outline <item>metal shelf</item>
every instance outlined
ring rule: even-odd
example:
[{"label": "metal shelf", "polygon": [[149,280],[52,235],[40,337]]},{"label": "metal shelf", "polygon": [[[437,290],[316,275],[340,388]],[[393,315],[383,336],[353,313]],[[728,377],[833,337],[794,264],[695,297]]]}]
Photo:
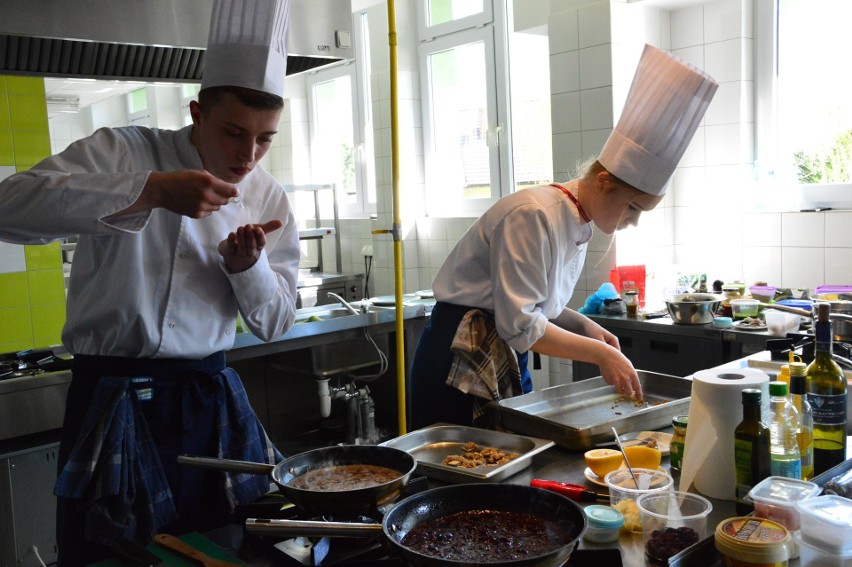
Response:
[{"label": "metal shelf", "polygon": [[[342,273],[342,264],[341,245],[339,236],[339,218],[335,184],[284,184],[282,188],[288,193],[303,191],[312,191],[314,195],[315,220],[318,228],[299,230],[299,240],[320,240],[326,237],[335,236],[336,273]],[[319,191],[332,190],[333,216],[333,227],[320,227]],[[317,247],[318,271],[324,272],[322,245],[320,242]]]}]

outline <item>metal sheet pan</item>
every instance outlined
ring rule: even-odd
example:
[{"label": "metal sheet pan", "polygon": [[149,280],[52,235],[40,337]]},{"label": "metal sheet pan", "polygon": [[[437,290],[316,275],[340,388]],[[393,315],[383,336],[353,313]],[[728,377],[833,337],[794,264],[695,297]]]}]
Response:
[{"label": "metal sheet pan", "polygon": [[[530,466],[533,456],[554,445],[554,441],[464,426],[437,424],[387,441],[381,444],[406,451],[414,457],[418,464],[417,471],[433,479],[459,483],[468,482],[498,482]],[[517,458],[503,465],[478,467],[466,469],[442,464],[445,457],[462,453],[461,447],[470,441],[484,447],[492,447],[505,451],[519,453]]]},{"label": "metal sheet pan", "polygon": [[489,404],[488,411],[496,423],[509,431],[553,440],[561,446],[574,450],[587,450],[599,443],[612,440],[612,427],[621,432],[662,429],[671,426],[672,416],[688,414],[692,380],[686,378],[646,371],[637,371],[648,406],[636,407],[632,401],[626,400],[600,377],[544,389]]}]

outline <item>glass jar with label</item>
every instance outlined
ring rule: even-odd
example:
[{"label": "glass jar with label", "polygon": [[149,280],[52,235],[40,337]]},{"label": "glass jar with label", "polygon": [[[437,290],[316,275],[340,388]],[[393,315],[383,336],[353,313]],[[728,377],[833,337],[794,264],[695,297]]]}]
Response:
[{"label": "glass jar with label", "polygon": [[638,298],[639,292],[635,290],[629,290],[625,292],[625,301],[627,312],[627,317],[638,317],[639,296]]},{"label": "glass jar with label", "polygon": [[688,421],[688,415],[680,415],[672,418],[672,425],[674,429],[674,433],[670,443],[670,468],[674,470],[681,470],[684,451],[685,439]]},{"label": "glass jar with label", "polygon": [[733,317],[731,303],[732,300],[741,299],[741,295],[740,286],[734,285],[722,285],[722,292],[724,296],[720,306],[720,311],[722,316]]}]

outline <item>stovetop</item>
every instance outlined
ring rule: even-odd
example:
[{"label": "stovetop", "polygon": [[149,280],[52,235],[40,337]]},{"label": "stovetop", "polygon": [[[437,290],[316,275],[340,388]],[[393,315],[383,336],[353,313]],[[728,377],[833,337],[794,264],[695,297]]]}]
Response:
[{"label": "stovetop", "polygon": [[71,358],[65,358],[55,354],[53,350],[44,349],[38,350],[31,349],[12,353],[0,354],[0,380],[4,380],[38,375],[71,368]]}]

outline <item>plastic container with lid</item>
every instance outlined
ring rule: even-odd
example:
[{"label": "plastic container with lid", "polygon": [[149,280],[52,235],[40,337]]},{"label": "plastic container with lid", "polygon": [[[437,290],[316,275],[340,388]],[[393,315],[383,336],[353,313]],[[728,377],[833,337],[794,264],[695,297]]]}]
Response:
[{"label": "plastic container with lid", "polygon": [[771,520],[755,517],[732,517],[721,521],[716,527],[714,539],[716,548],[722,557],[723,564],[727,567],[787,567],[789,555],[788,549],[791,539],[790,533],[784,526]]},{"label": "plastic container with lid", "polygon": [[852,500],[836,495],[823,495],[796,502],[801,518],[801,541],[828,552],[838,555],[847,555],[852,554]]},{"label": "plastic container with lid", "polygon": [[852,551],[843,554],[835,553],[818,548],[803,541],[799,541],[799,563],[800,567],[847,567],[852,566]]},{"label": "plastic container with lid", "polygon": [[769,476],[750,489],[749,496],[754,502],[755,516],[772,520],[782,524],[790,531],[796,531],[800,529],[800,513],[795,503],[818,495],[821,489],[818,485],[812,482],[780,476]]},{"label": "plastic container with lid", "polygon": [[616,541],[619,538],[620,530],[624,524],[624,517],[622,513],[609,506],[597,505],[590,505],[584,509],[588,522],[587,529],[583,535],[585,540],[596,543],[607,543]]},{"label": "plastic container with lid", "polygon": [[734,320],[744,319],[751,316],[753,318],[758,316],[760,302],[755,299],[738,299],[738,300],[731,300],[732,314]]}]

